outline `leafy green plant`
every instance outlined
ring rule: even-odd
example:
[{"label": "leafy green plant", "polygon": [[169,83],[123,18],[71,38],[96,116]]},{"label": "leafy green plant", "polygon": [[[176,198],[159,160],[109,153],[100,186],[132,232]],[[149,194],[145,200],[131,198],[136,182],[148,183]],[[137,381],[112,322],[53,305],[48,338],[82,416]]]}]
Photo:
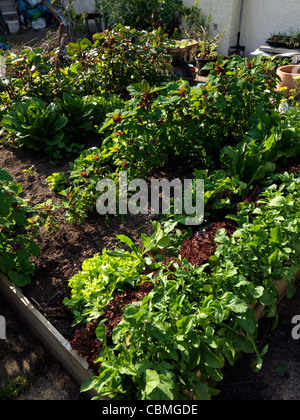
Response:
[{"label": "leafy green plant", "polygon": [[261,106],[261,112],[258,118],[259,124],[254,128],[246,133],[243,141],[234,147],[230,146],[225,146],[220,153],[220,158],[223,165],[233,176],[237,176],[249,185],[262,180],[269,174],[275,171],[277,167],[284,159],[296,156],[300,153],[299,139],[300,133],[298,127],[292,127],[288,118],[281,117],[278,112],[267,113],[263,112],[263,108]]},{"label": "leafy green plant", "polygon": [[182,81],[169,83],[153,89],[148,82],[145,80],[138,84],[127,87],[133,98],[124,110],[118,110],[108,115],[108,119],[99,132],[104,132],[109,129],[113,133],[105,139],[102,146],[103,155],[109,157],[116,168],[125,168],[133,177],[147,174],[154,168],[161,168],[170,160],[183,159],[192,160],[196,158],[203,160],[203,164],[207,165],[204,142],[201,136],[203,115],[195,103],[200,90],[199,88],[190,88],[188,83]]},{"label": "leafy green plant", "polygon": [[65,186],[68,181],[66,177],[65,176],[64,172],[59,172],[57,173],[53,173],[51,176],[47,177],[47,181],[49,184],[49,188],[54,191],[60,192],[65,189]]},{"label": "leafy green plant", "polygon": [[115,93],[127,96],[127,87],[129,84],[136,83],[143,79],[147,79],[152,84],[160,83],[164,81],[170,80],[171,74],[170,58],[166,53],[165,46],[167,43],[166,38],[160,30],[151,32],[141,31],[118,25],[115,28],[93,36],[94,44],[87,40],[78,40],[77,43],[70,43],[68,47],[68,53],[71,55],[74,62],[69,70],[76,72],[79,77],[74,82],[76,87],[84,89],[86,95],[95,94],[100,88],[107,93]]},{"label": "leafy green plant", "polygon": [[81,271],[68,282],[71,289],[71,297],[64,300],[64,304],[75,314],[75,324],[83,321],[88,322],[101,316],[116,290],[123,290],[129,287],[134,288],[140,283],[140,275],[145,271],[146,265],[152,265],[153,261],[146,256],[150,252],[157,252],[169,245],[169,240],[165,231],[158,225],[160,224],[153,222],[154,232],[150,237],[143,234],[141,238],[142,242],[142,248],[136,246],[130,238],[124,235],[116,235],[117,239],[127,245],[131,251],[127,251],[118,248],[113,251],[104,249],[101,255],[97,254],[92,258],[85,261],[82,266]]},{"label": "leafy green plant", "polygon": [[89,102],[85,101],[79,96],[74,94],[70,94],[64,93],[61,99],[57,99],[56,102],[59,106],[62,113],[68,120],[66,127],[66,135],[73,139],[75,136],[79,136],[82,138],[86,137],[87,134],[92,131],[93,125],[92,115],[94,106],[93,102]]},{"label": "leafy green plant", "polygon": [[9,104],[18,101],[22,101],[23,97],[37,97],[47,101],[49,104],[53,99],[53,94],[57,85],[55,79],[56,75],[55,66],[51,61],[55,56],[55,53],[45,54],[42,48],[31,49],[27,48],[18,54],[9,54],[6,58],[6,79],[0,81],[1,99]]},{"label": "leafy green plant", "polygon": [[[82,270],[70,280],[69,285],[72,289],[72,294],[70,299],[65,298],[64,303],[75,315],[75,322],[77,323],[83,320],[89,321],[102,315],[105,308],[116,289],[121,289],[128,284],[135,285],[144,267],[142,260],[136,258],[135,254],[123,251],[119,251],[117,255],[110,255],[107,250],[103,250],[101,255],[96,255],[91,259],[85,261],[82,266]],[[121,258],[119,253],[123,253]]]},{"label": "leafy green plant", "polygon": [[199,88],[191,89],[185,82],[175,82],[156,88],[151,88],[148,82],[144,81],[139,84],[130,86],[129,90],[133,97],[128,103],[125,109],[117,110],[107,115],[107,119],[100,129],[100,133],[112,132],[103,142],[101,148],[90,149],[83,152],[75,162],[70,165],[70,176],[71,186],[64,192],[69,201],[64,200],[72,220],[83,220],[89,211],[93,211],[99,194],[96,190],[97,181],[104,177],[118,181],[120,170],[127,170],[129,179],[147,175],[154,169],[160,168],[170,161],[180,161],[183,157],[192,162],[195,157],[202,160],[204,165],[208,166],[204,143],[200,136],[203,114],[191,106],[194,100],[193,91],[196,99]]},{"label": "leafy green plant", "polygon": [[51,152],[51,149],[59,143],[63,141],[65,134],[64,128],[69,120],[66,117],[62,116],[57,105],[53,103],[47,106],[41,99],[33,98],[28,100],[24,103],[15,103],[9,112],[3,119],[1,123],[4,128],[11,134],[15,136],[20,144],[34,150],[45,150]]},{"label": "leafy green plant", "polygon": [[[10,174],[0,167],[0,268],[3,273],[6,274],[15,285],[21,287],[31,282],[30,276],[36,267],[30,258],[31,256],[38,257],[40,253],[40,249],[37,243],[36,238],[39,227],[48,225],[52,223],[52,211],[55,206],[51,201],[45,204],[34,207],[29,206],[28,202],[21,197],[22,189],[21,185],[15,184]],[[41,209],[44,211],[37,211]]]},{"label": "leafy green plant", "polygon": [[[243,352],[257,355],[251,365],[254,370],[260,370],[267,346],[260,352],[257,347],[257,321],[252,307],[258,302],[265,307],[268,317],[276,317],[276,305],[278,298],[276,283],[284,277],[287,283],[290,298],[296,289],[293,284],[294,274],[299,268],[299,217],[300,205],[299,174],[285,174],[270,177],[276,182],[268,186],[262,194],[257,207],[252,203],[241,203],[239,211],[230,217],[237,223],[238,228],[232,236],[228,236],[224,230],[220,230],[216,238],[217,247],[215,252],[206,263],[196,268],[185,260],[174,258],[154,265],[155,269],[146,276],[141,274],[143,281],[153,282],[154,288],[141,300],[125,305],[121,321],[113,329],[112,342],[107,340],[108,319],[102,317],[95,332],[98,339],[104,346],[95,362],[100,365],[98,374],[82,385],[82,390],[94,389],[102,396],[119,399],[154,399],[169,400],[185,398],[188,391],[196,399],[207,399],[216,394],[215,386],[222,378],[222,371],[226,361],[232,365]],[[136,249],[132,243],[126,239],[127,243],[132,249]]]},{"label": "leafy green plant", "polygon": [[[270,63],[265,63],[261,57],[250,60],[235,57],[229,61],[220,58],[216,64],[211,66],[210,82],[204,88],[198,87],[192,88],[183,81],[166,83],[154,88],[146,80],[128,87],[131,98],[123,107],[107,114],[107,119],[98,132],[107,135],[98,152],[98,163],[93,164],[80,158],[71,169],[71,183],[75,183],[68,192],[73,199],[69,204],[70,209],[80,201],[80,195],[88,194],[97,199],[95,174],[102,165],[101,175],[117,180],[119,171],[127,170],[129,178],[145,176],[171,162],[182,162],[183,158],[187,165],[194,165],[195,160],[204,170],[223,170],[228,182],[228,188],[236,191],[253,184],[276,169],[276,164],[278,160],[298,152],[298,128],[293,128],[287,118],[286,120],[274,110],[280,103],[282,95],[273,91],[277,82],[277,77],[269,74]],[[95,208],[95,200],[86,200],[89,209]],[[85,179],[80,178],[80,173],[89,174]],[[89,184],[89,193],[83,188]]]},{"label": "leafy green plant", "polygon": [[214,144],[219,141],[220,147],[227,145],[233,146],[243,140],[245,133],[252,129],[257,127],[261,114],[273,113],[274,109],[278,109],[282,95],[275,90],[278,82],[278,76],[271,70],[275,68],[275,63],[265,62],[262,55],[260,55],[251,60],[235,56],[230,61],[219,56],[216,63],[207,64],[204,69],[210,69],[209,81],[211,82],[203,91],[205,102],[203,102],[203,108],[210,128],[209,132],[211,141]]},{"label": "leafy green plant", "polygon": [[[224,217],[224,213],[228,212],[234,209],[237,203],[244,195],[248,185],[245,182],[241,181],[239,176],[231,173],[222,169],[211,170],[205,169],[195,169],[193,173],[192,186],[193,203],[196,201],[197,187],[197,180],[204,180],[204,203],[205,219],[209,218],[215,220],[219,217]],[[185,225],[187,216],[184,211],[179,215],[174,213],[174,200],[172,200],[169,213],[165,218],[181,224],[181,225]],[[183,193],[182,196],[183,209],[185,209],[185,198]],[[192,216],[195,217],[196,213]]]},{"label": "leafy green plant", "polygon": [[149,30],[154,28],[163,27],[164,31],[170,33],[171,36],[175,29],[179,27],[179,20],[183,13],[182,2],[181,0],[168,0],[164,1],[160,0],[151,0],[146,3],[140,0],[131,0],[127,1],[121,0],[106,1],[106,0],[101,2],[99,9],[101,15],[107,24],[108,27],[114,27],[121,23],[125,26],[129,26],[138,29]]},{"label": "leafy green plant", "polygon": [[71,223],[85,220],[89,213],[94,211],[97,199],[100,193],[97,192],[96,187],[98,182],[106,173],[108,177],[115,176],[113,175],[109,175],[111,171],[107,161],[102,156],[99,148],[94,147],[83,151],[75,161],[70,163],[70,173],[69,177],[70,181],[70,185],[66,190],[61,191],[63,203],[66,208],[66,220]]},{"label": "leafy green plant", "polygon": [[97,130],[103,124],[106,119],[106,115],[114,111],[114,110],[123,108],[125,105],[124,100],[118,95],[110,94],[106,94],[104,93],[99,96],[93,95],[89,95],[83,98],[86,104],[92,104],[92,119],[93,123]]}]

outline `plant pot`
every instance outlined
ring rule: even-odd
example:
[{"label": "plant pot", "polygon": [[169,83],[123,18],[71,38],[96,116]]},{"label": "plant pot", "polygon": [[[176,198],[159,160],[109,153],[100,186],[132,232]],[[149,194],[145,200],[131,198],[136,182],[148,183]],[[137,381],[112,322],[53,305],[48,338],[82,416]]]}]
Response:
[{"label": "plant pot", "polygon": [[286,97],[289,97],[292,89],[296,89],[297,90],[296,97],[300,97],[300,82],[296,83],[295,79],[296,77],[300,77],[300,65],[287,65],[289,66],[284,66],[280,67],[277,69],[277,73],[281,80],[282,81],[278,83],[277,88],[278,92],[281,88],[285,87],[287,88],[285,92],[284,92]]},{"label": "plant pot", "polygon": [[211,62],[213,62],[213,60],[209,59],[202,59],[196,58],[196,66],[199,70],[199,75],[206,77],[209,75],[210,71],[211,70],[202,70],[203,67],[207,64]]},{"label": "plant pot", "polygon": [[270,39],[269,39],[265,42],[272,47],[277,48],[289,48],[288,44],[284,41],[279,40],[275,41],[274,41]]},{"label": "plant pot", "polygon": [[293,49],[298,49],[299,47],[299,43],[298,41],[292,42],[294,41],[289,41],[289,39],[285,40],[280,40],[280,39],[275,41],[270,39],[269,39],[265,42],[272,47],[276,48]]},{"label": "plant pot", "polygon": [[196,40],[190,39],[182,39],[184,40],[176,41],[176,45],[172,47],[167,47],[166,49],[168,53],[169,54],[174,58],[181,59],[185,59],[187,62],[187,55],[189,54],[198,47],[198,43]]}]

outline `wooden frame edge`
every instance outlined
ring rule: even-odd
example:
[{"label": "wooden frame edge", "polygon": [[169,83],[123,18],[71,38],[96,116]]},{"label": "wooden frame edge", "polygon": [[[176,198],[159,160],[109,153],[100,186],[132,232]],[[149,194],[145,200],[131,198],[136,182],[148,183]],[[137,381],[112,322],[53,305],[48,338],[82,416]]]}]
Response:
[{"label": "wooden frame edge", "polygon": [[[18,316],[23,320],[34,335],[42,342],[45,347],[65,369],[77,383],[80,387],[82,382],[89,379],[92,373],[89,371],[87,361],[79,355],[76,351],[72,349],[70,344],[55,328],[31,303],[15,285],[0,271],[0,293]],[[94,397],[98,395],[94,390],[86,391],[90,398]]]}]

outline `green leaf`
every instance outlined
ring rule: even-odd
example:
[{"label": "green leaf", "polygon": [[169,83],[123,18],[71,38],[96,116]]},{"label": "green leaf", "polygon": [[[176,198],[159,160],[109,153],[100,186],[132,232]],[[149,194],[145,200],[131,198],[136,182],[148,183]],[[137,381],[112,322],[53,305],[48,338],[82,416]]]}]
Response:
[{"label": "green leaf", "polygon": [[22,226],[26,224],[26,214],[21,210],[13,210],[12,213],[12,215],[16,222],[18,226]]},{"label": "green leaf", "polygon": [[117,239],[118,239],[123,242],[130,247],[130,248],[133,252],[137,253],[137,249],[133,242],[130,238],[125,235],[121,235],[123,234],[120,235],[116,235]]},{"label": "green leaf", "polygon": [[0,182],[3,181],[8,181],[6,182],[13,181],[13,177],[6,171],[4,169],[0,168]]},{"label": "green leaf", "polygon": [[158,374],[156,371],[150,369],[146,370],[145,379],[146,385],[145,389],[146,399],[157,400],[170,400],[174,399],[174,395],[173,391],[175,387],[174,384],[174,376],[172,372],[166,371],[163,373]]},{"label": "green leaf", "polygon": [[157,247],[161,249],[168,247],[170,243],[170,239],[166,236],[164,236],[164,237],[160,239],[157,243]]},{"label": "green leaf", "polygon": [[282,230],[280,225],[279,225],[272,229],[271,230],[271,237],[270,241],[271,243],[280,244],[278,245],[282,244]]},{"label": "green leaf", "polygon": [[0,191],[0,216],[6,217],[10,214],[11,204],[9,196],[4,192]]},{"label": "green leaf", "polygon": [[8,274],[9,277],[12,282],[18,287],[23,287],[31,283],[31,279],[29,275],[27,274],[20,273],[15,271],[10,271]]},{"label": "green leaf", "polygon": [[0,266],[3,272],[6,274],[11,271],[15,263],[15,256],[12,254],[8,252],[3,252],[3,253],[0,258]]},{"label": "green leaf", "polygon": [[251,336],[252,335],[256,332],[257,328],[257,321],[255,317],[255,314],[253,310],[248,309],[248,311],[244,314],[237,317],[236,316],[236,320],[238,324],[245,332]]},{"label": "green leaf", "polygon": [[193,388],[193,391],[196,397],[196,399],[201,401],[210,400],[210,394],[208,386],[199,379],[197,375],[194,374],[191,379],[191,383]]},{"label": "green leaf", "polygon": [[117,251],[107,251],[106,254],[111,257],[122,258],[127,258],[132,259],[132,255],[131,255],[125,251],[121,250]]},{"label": "green leaf", "polygon": [[158,387],[160,383],[160,380],[159,375],[155,370],[147,369],[145,373],[145,378],[146,384],[145,391],[148,395],[152,393],[152,391]]},{"label": "green leaf", "polygon": [[269,207],[281,208],[285,206],[286,204],[286,198],[282,196],[277,196],[279,197],[276,197],[269,202]]},{"label": "green leaf", "polygon": [[156,321],[155,323],[151,323],[150,328],[151,334],[158,340],[162,342],[166,342],[171,340],[172,336],[170,333],[170,324],[165,323]]},{"label": "green leaf", "polygon": [[222,299],[224,299],[226,306],[236,313],[243,313],[247,312],[248,308],[247,304],[241,299],[229,292],[226,292]]},{"label": "green leaf", "polygon": [[105,325],[104,325],[107,320],[108,319],[104,319],[100,321],[95,331],[95,334],[98,340],[105,344],[106,342],[106,329]]},{"label": "green leaf", "polygon": [[39,257],[41,250],[39,246],[36,242],[32,241],[30,241],[28,247],[28,251],[29,249],[30,254],[36,257]]},{"label": "green leaf", "polygon": [[192,316],[186,316],[176,321],[176,324],[178,331],[179,334],[183,334],[187,335],[188,333],[194,329],[197,324],[197,321],[194,315],[190,315]]},{"label": "green leaf", "polygon": [[208,367],[213,368],[221,369],[224,365],[224,360],[220,353],[219,355],[218,355],[210,349],[207,345],[202,342],[201,345],[201,364],[202,364]]}]

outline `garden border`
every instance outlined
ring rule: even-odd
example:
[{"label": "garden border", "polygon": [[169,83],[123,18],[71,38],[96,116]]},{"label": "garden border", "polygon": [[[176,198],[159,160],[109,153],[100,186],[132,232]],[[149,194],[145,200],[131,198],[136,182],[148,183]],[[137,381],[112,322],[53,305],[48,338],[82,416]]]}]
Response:
[{"label": "garden border", "polygon": [[[88,368],[88,362],[82,357],[76,351],[72,349],[70,344],[53,326],[30,302],[16,286],[0,271],[0,293],[18,316],[25,322],[27,326],[38,339],[44,344],[46,348],[62,365],[75,381],[81,386],[82,382],[90,378],[92,373]],[[278,301],[278,305],[286,295],[286,280],[282,279],[277,285],[278,295]],[[255,311],[256,318],[258,322],[264,317],[265,313],[263,305],[257,303],[250,307]],[[90,398],[100,395],[93,390],[87,391],[87,393]],[[296,275],[296,280],[300,275],[300,270]],[[110,398],[101,396],[105,400],[110,400]]]},{"label": "garden border", "polygon": [[[44,345],[46,349],[60,363],[77,383],[80,387],[82,382],[89,379],[92,373],[88,368],[88,364],[85,359],[80,356],[76,351],[72,349],[70,344],[54,327],[30,302],[16,286],[0,271],[0,293],[6,300],[13,310],[32,332]],[[91,390],[88,394],[90,398],[94,397],[98,395],[95,391]]]}]

